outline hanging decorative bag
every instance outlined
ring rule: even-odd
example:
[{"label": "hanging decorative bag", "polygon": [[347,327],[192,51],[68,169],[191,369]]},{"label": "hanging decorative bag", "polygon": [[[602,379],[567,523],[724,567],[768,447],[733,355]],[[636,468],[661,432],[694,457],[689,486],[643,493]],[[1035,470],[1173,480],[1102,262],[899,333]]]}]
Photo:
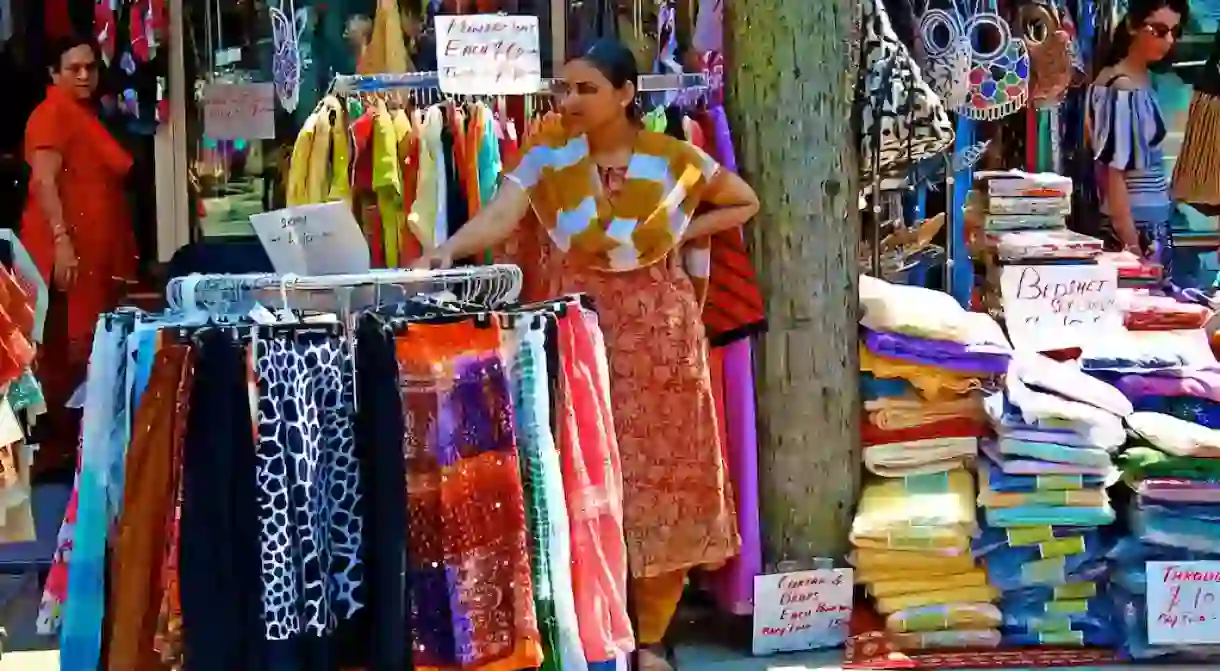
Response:
[{"label": "hanging decorative bag", "polygon": [[[994,121],[1012,114],[1023,108],[1028,101],[1030,64],[1029,55],[1024,42],[1013,37],[1006,21],[993,11],[979,11],[962,20],[966,36],[972,45],[983,44],[996,44],[993,50],[984,53],[972,46],[971,53],[972,66],[968,76],[969,95],[965,104],[955,110],[961,115],[974,120]],[[994,39],[987,39],[989,31]]]},{"label": "hanging decorative bag", "polygon": [[968,76],[971,68],[971,47],[961,19],[956,13],[937,8],[929,8],[920,18],[918,37],[920,47],[924,54],[924,66],[930,86],[950,108],[959,108],[965,103],[969,94]]},{"label": "hanging decorative bag", "polygon": [[896,173],[920,160],[939,154],[951,146],[954,138],[953,128],[943,101],[924,79],[919,67],[906,47],[896,36],[884,8],[878,0],[863,0],[864,34],[856,102],[859,106],[861,164],[865,182],[871,181],[874,176]]},{"label": "hanging decorative bag", "polygon": [[1050,107],[1058,104],[1073,81],[1073,70],[1071,56],[1071,36],[1063,27],[1058,10],[1035,0],[1021,6],[1018,12],[1018,29],[1029,55],[1029,98],[1036,107]]}]

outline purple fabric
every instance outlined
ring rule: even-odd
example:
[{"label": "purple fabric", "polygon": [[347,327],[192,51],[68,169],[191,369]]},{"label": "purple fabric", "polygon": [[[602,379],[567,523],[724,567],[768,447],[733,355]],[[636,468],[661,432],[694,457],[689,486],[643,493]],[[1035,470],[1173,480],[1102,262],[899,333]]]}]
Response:
[{"label": "purple fabric", "polygon": [[1159,501],[1182,503],[1220,503],[1220,482],[1201,481],[1176,478],[1148,478],[1141,481],[1137,487],[1137,493],[1143,498]]},{"label": "purple fabric", "polygon": [[1111,469],[1090,467],[1081,465],[1056,463],[1027,459],[1012,458],[1002,454],[994,441],[982,440],[980,444],[980,450],[1001,468],[1003,472],[1012,475],[1089,475],[1104,476],[1108,475]]},{"label": "purple fabric", "polygon": [[718,105],[708,109],[707,113],[712,122],[714,129],[714,145],[716,149],[717,156],[715,157],[724,168],[734,173],[738,172],[735,156],[735,150],[732,139],[731,132],[725,109]]},{"label": "purple fabric", "polygon": [[712,591],[721,609],[737,615],[747,615],[753,612],[753,585],[755,576],[763,574],[759,509],[758,472],[758,452],[752,356],[752,340],[747,337],[724,347],[724,398],[728,464],[734,489],[738,527],[742,542],[741,553],[727,562],[724,567],[714,572],[711,579]]},{"label": "purple fabric", "polygon": [[1220,371],[1207,369],[1182,369],[1170,371],[1159,371],[1153,374],[1124,375],[1115,382],[1115,386],[1126,396],[1134,401],[1146,396],[1191,396],[1220,402]]},{"label": "purple fabric", "polygon": [[725,0],[699,0],[692,40],[693,47],[700,52],[724,50],[724,22],[723,13]]},{"label": "purple fabric", "polygon": [[1002,348],[992,345],[965,345],[956,342],[927,339],[903,334],[862,329],[866,345],[870,351],[878,355],[914,363],[933,366],[961,373],[1002,374],[1007,371],[1011,358],[1011,353]]}]

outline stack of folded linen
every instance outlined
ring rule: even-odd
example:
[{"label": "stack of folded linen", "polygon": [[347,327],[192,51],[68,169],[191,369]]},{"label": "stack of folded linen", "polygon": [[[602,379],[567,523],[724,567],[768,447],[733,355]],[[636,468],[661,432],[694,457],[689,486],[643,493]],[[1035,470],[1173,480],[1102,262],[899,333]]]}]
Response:
[{"label": "stack of folded linen", "polygon": [[1118,390],[1083,373],[1078,367],[1036,355],[1019,354],[1010,367],[1003,392],[990,395],[984,403],[996,438],[984,441],[979,468],[979,504],[985,511],[985,527],[972,548],[985,563],[990,586],[1000,591],[1004,645],[1067,645],[1106,646],[1117,642],[1112,603],[1104,591],[1109,532],[1103,529],[1116,519],[1105,488],[1116,478],[1111,456],[1127,439],[1121,419],[1133,413],[1132,404]]},{"label": "stack of folded linen", "polygon": [[1004,373],[1011,358],[1011,347],[998,325],[988,315],[966,312],[947,295],[925,289],[891,284],[868,277],[861,278],[861,301],[864,308],[859,352],[865,415],[862,428],[865,467],[872,473],[890,478],[940,472],[971,466],[978,449],[978,439],[987,431],[981,391]]},{"label": "stack of folded linen", "polygon": [[1071,210],[1072,179],[1052,173],[1033,174],[1015,170],[1010,171],[979,171],[974,174],[976,187],[986,203],[987,215],[984,229],[990,232],[1041,230],[1066,230],[1066,217]]},{"label": "stack of folded linen", "polygon": [[[1220,558],[1220,429],[1220,403],[1206,396],[1136,396],[1136,407],[1161,407],[1167,412],[1135,412],[1126,421],[1135,438],[1117,460],[1125,483],[1134,492],[1129,521],[1130,536],[1121,540],[1111,555],[1115,596],[1126,631],[1125,651],[1134,659],[1149,659],[1172,655],[1198,660],[1220,661],[1220,646],[1178,646],[1150,645],[1146,628],[1146,561],[1184,561]],[[1155,384],[1166,377],[1151,378],[1152,385],[1168,393],[1194,392],[1213,395],[1199,380],[1214,382],[1220,374],[1210,371],[1178,371],[1182,377],[1171,384]],[[1149,379],[1138,385],[1120,380],[1122,389],[1147,391]]]},{"label": "stack of folded linen", "polygon": [[971,539],[978,531],[974,502],[975,490],[971,472],[959,468],[945,472],[897,478],[870,478],[864,486],[850,537],[854,550],[851,557],[857,582],[866,586],[867,593],[874,599],[877,612],[885,617],[885,628],[898,648],[909,650],[966,647],[994,647],[1000,643],[1000,612],[993,603],[999,593],[988,585],[986,573],[977,567],[971,553]]}]

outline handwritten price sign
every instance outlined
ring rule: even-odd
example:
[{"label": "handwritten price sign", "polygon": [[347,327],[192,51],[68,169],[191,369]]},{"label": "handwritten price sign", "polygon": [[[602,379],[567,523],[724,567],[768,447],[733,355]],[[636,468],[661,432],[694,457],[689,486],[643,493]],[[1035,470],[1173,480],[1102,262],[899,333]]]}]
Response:
[{"label": "handwritten price sign", "polygon": [[275,271],[279,274],[316,275],[368,272],[370,265],[370,253],[362,231],[347,202],[337,201],[328,203],[305,205],[250,216],[251,223],[269,257]]},{"label": "handwritten price sign", "polygon": [[843,644],[846,639],[852,610],[853,588],[853,573],[851,569],[820,569],[754,577],[754,615],[753,654],[758,655],[835,647]]},{"label": "handwritten price sign", "polygon": [[204,135],[212,139],[221,140],[246,139],[275,139],[275,100],[274,85],[270,83],[254,83],[250,84],[210,84],[205,90],[203,99]]},{"label": "handwritten price sign", "polygon": [[1006,325],[1013,344],[1020,350],[1039,351],[1078,347],[1101,335],[1122,330],[1122,313],[1116,304],[1117,270],[1113,265],[1082,265],[1004,266],[1000,277],[1002,303]]},{"label": "handwritten price sign", "polygon": [[541,64],[538,19],[532,16],[470,15],[468,16],[436,16],[438,80],[441,91],[461,95],[521,95],[538,93],[541,87]]},{"label": "handwritten price sign", "polygon": [[1171,645],[1220,644],[1220,561],[1196,561],[1192,562],[1149,562],[1146,567],[1147,579],[1147,625],[1150,643],[1156,645]]}]

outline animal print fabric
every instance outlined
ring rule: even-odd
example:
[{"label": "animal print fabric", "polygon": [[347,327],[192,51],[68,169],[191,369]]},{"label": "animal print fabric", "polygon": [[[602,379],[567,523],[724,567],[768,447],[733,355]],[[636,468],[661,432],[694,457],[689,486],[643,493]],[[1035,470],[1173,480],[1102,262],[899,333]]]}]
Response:
[{"label": "animal print fabric", "polygon": [[861,43],[862,55],[856,97],[861,116],[860,159],[864,183],[898,172],[923,159],[940,154],[953,145],[954,133],[944,102],[931,88],[908,49],[897,37],[884,6],[879,0],[863,0],[864,35]]},{"label": "animal print fabric", "polygon": [[353,431],[353,375],[347,341],[324,334],[308,333],[255,338],[253,369],[257,380],[257,448],[265,636],[269,641],[286,640],[301,634],[319,636],[332,632],[339,621],[349,619],[363,606],[356,592],[362,581],[363,568],[359,553],[362,534],[361,487]]}]

